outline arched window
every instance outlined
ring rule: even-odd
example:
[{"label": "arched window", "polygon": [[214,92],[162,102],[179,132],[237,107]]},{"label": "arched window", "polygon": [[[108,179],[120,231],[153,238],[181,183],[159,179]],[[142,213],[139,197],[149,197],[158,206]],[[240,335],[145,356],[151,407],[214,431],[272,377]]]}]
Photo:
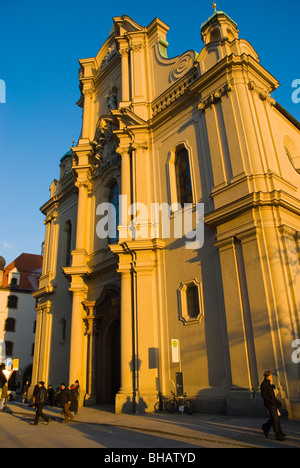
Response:
[{"label": "arched window", "polygon": [[8,295],[7,306],[8,308],[13,309],[17,309],[18,305],[18,297],[13,295],[9,296]]},{"label": "arched window", "polygon": [[119,224],[119,188],[117,182],[114,182],[112,186],[110,188],[109,194],[108,201],[112,206],[113,204],[114,210],[113,209],[112,212],[110,221],[111,225],[115,227],[115,231],[114,236],[110,237],[107,242],[111,243],[118,242],[119,236],[119,234],[117,228]]},{"label": "arched window", "polygon": [[13,318],[7,318],[5,322],[5,332],[15,332],[16,322],[17,321]]},{"label": "arched window", "polygon": [[71,262],[72,258],[71,254],[72,248],[72,225],[70,221],[69,220],[66,224],[65,232],[66,236],[66,243],[65,262],[65,266],[71,266]]},{"label": "arched window", "polygon": [[184,204],[189,204],[193,202],[192,187],[191,176],[188,152],[186,148],[182,148],[176,151],[175,160],[175,164],[176,182],[178,202],[183,208]]}]

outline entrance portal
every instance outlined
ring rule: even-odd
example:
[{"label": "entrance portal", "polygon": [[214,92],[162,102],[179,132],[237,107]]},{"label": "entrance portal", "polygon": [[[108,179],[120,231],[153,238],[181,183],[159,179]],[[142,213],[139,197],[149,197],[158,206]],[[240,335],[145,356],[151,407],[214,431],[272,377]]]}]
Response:
[{"label": "entrance portal", "polygon": [[100,297],[96,303],[95,308],[96,315],[99,319],[99,325],[96,344],[96,366],[93,367],[96,374],[96,395],[98,404],[105,404],[114,403],[116,395],[120,388],[120,366],[121,362],[120,355],[121,351],[120,340],[120,289],[114,285],[110,285],[105,287]]}]

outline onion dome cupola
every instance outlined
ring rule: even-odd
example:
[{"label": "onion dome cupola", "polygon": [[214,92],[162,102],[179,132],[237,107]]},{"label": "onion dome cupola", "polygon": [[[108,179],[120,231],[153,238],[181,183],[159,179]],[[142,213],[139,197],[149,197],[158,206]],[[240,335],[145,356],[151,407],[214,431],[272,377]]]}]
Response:
[{"label": "onion dome cupola", "polygon": [[237,28],[237,24],[225,13],[222,11],[217,11],[215,2],[213,6],[214,9],[214,13],[207,21],[202,24],[201,29],[201,35],[203,43],[206,45],[211,42],[231,41],[239,38],[239,32]]}]

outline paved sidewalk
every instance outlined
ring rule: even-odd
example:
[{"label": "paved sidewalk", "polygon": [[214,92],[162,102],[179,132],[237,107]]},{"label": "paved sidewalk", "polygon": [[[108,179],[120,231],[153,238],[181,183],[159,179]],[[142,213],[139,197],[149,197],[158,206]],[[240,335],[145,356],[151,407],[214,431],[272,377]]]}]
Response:
[{"label": "paved sidewalk", "polygon": [[[73,423],[79,424],[109,426],[168,437],[182,438],[200,446],[204,443],[208,445],[213,445],[217,448],[248,448],[252,447],[263,448],[300,448],[300,422],[285,419],[281,422],[283,430],[288,436],[286,441],[282,442],[276,441],[272,430],[269,437],[265,438],[261,430],[261,426],[268,418],[230,417],[223,415],[209,415],[197,414],[189,415],[161,413],[149,414],[113,414],[113,407],[103,406],[90,408],[81,408]],[[14,416],[35,418],[33,409],[16,401],[9,403],[9,410]],[[62,422],[62,409],[45,407],[45,413],[58,422]]]}]

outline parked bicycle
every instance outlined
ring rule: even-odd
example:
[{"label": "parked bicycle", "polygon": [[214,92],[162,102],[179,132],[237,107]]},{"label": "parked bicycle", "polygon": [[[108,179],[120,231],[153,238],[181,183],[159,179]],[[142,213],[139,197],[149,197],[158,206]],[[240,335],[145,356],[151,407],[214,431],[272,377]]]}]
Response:
[{"label": "parked bicycle", "polygon": [[188,414],[194,414],[194,405],[191,400],[187,399],[186,393],[181,397],[176,397],[175,392],[171,391],[172,395],[172,399],[168,399],[160,394],[159,398],[159,402],[156,403],[155,407],[155,411],[163,411],[165,410],[170,413],[173,414],[177,412],[184,412]]},{"label": "parked bicycle", "polygon": [[155,404],[154,408],[155,412],[162,412],[166,410],[166,406],[168,402],[169,401],[167,397],[163,396],[161,393],[158,395],[159,401]]}]

